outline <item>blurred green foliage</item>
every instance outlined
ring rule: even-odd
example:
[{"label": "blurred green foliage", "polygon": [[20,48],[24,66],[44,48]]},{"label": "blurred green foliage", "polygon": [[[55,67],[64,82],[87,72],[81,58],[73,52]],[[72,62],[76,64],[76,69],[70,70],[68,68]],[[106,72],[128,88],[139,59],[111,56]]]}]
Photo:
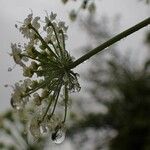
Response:
[{"label": "blurred green foliage", "polygon": [[[112,138],[106,138],[105,141],[108,141],[108,149],[113,150],[134,150],[132,149],[141,150],[150,150],[150,58],[145,58],[144,64],[140,66],[133,63],[133,59],[130,59],[130,55],[122,56],[117,52],[112,52],[110,59],[103,59],[104,55],[100,56],[97,56],[97,59],[95,58],[92,64],[87,78],[93,86],[88,89],[95,101],[99,103],[99,106],[104,105],[107,109],[107,113],[87,113],[77,122],[73,125],[70,130],[69,134],[74,140],[76,134],[82,134],[91,128],[97,132],[101,131],[101,129],[109,130],[111,129],[117,132]],[[105,145],[103,146],[100,141],[104,139],[99,138],[96,134],[98,142],[95,142],[95,150],[103,150],[105,147]],[[145,40],[148,46],[149,46],[150,41],[148,32]],[[148,56],[150,56],[150,51],[148,51]],[[82,140],[80,147],[84,142]]]}]

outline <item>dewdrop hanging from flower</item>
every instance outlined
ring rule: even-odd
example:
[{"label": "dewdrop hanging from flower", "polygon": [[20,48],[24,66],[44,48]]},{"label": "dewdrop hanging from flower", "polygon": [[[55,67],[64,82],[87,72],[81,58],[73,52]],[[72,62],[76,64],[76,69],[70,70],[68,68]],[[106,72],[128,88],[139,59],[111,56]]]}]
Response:
[{"label": "dewdrop hanging from flower", "polygon": [[[20,65],[23,70],[23,76],[27,78],[24,81],[16,83],[13,88],[13,92],[11,95],[11,104],[13,108],[19,111],[23,111],[28,108],[27,104],[31,103],[35,105],[32,106],[32,111],[33,115],[30,124],[29,129],[32,136],[36,138],[40,138],[43,133],[51,131],[52,133],[52,139],[57,143],[61,143],[58,141],[63,141],[64,137],[63,132],[65,128],[65,123],[67,115],[67,110],[69,98],[69,92],[76,91],[80,91],[80,86],[77,79],[77,74],[71,70],[66,68],[72,63],[73,63],[73,59],[70,55],[66,49],[65,44],[66,36],[67,38],[66,32],[68,28],[64,22],[56,22],[56,14],[52,13],[46,16],[44,23],[40,23],[40,17],[33,17],[33,14],[31,12],[26,18],[21,26],[15,25],[27,40],[28,42],[22,46],[19,44],[11,44],[12,53],[11,54],[16,64]],[[62,99],[64,103],[64,109],[63,118],[60,118],[55,112],[58,102]],[[44,24],[42,28],[41,24]],[[62,95],[60,98],[60,94]],[[60,130],[63,129],[63,131]],[[61,140],[58,139],[61,138]]]}]

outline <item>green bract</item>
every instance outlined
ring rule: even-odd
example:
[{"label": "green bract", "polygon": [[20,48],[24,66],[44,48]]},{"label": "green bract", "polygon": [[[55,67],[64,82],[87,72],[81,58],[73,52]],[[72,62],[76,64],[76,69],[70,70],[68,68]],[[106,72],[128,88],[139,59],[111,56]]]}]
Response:
[{"label": "green bract", "polygon": [[[47,127],[51,126],[49,124],[52,120],[55,115],[55,110],[60,97],[59,95],[62,94],[61,98],[62,98],[65,104],[64,106],[65,108],[64,117],[62,121],[57,122],[61,124],[64,123],[66,119],[68,101],[69,99],[67,94],[71,91],[80,91],[80,86],[77,79],[77,74],[72,71],[68,67],[72,62],[73,64],[73,59],[70,55],[66,49],[65,45],[66,33],[68,27],[66,27],[64,22],[56,22],[56,14],[52,13],[46,16],[44,23],[43,28],[41,28],[40,17],[33,18],[33,13],[29,14],[20,27],[16,26],[23,35],[29,41],[22,46],[19,44],[11,44],[12,52],[11,57],[12,55],[16,64],[20,65],[23,69],[23,76],[27,78],[23,81],[16,83],[13,89],[13,92],[11,96],[11,103],[12,107],[18,110],[22,110],[26,109],[26,105],[32,101],[34,102],[33,111],[37,115],[31,121],[30,130],[32,135],[36,138],[40,136],[40,128],[43,123]],[[58,124],[54,125],[54,130],[58,125]]]}]

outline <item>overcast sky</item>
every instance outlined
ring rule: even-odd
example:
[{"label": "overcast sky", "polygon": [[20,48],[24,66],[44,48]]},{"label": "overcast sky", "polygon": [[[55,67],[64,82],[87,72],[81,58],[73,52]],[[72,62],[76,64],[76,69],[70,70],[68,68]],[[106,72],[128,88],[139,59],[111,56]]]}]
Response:
[{"label": "overcast sky", "polygon": [[[16,67],[12,72],[8,72],[8,67],[13,67],[14,63],[11,57],[7,54],[12,51],[10,49],[10,42],[21,42],[22,37],[20,33],[16,29],[14,26],[17,21],[22,21],[30,12],[29,8],[32,9],[35,15],[44,16],[46,10],[49,12],[53,11],[57,13],[59,19],[65,21],[69,24],[69,28],[68,32],[69,38],[67,43],[67,47],[70,52],[77,57],[80,57],[80,51],[75,52],[74,49],[76,50],[82,46],[86,45],[86,38],[77,25],[77,23],[73,24],[69,21],[68,17],[68,13],[71,7],[75,7],[76,3],[71,3],[64,7],[60,2],[60,0],[0,0],[0,112],[4,111],[6,108],[10,108],[10,99],[11,89],[4,88],[4,84],[13,84],[21,78],[21,72],[19,67]],[[118,14],[121,15],[121,18],[119,27],[114,34],[130,27],[148,17],[148,14],[150,14],[150,7],[141,2],[137,0],[98,0],[97,13],[97,17],[105,15],[109,16],[111,18]],[[140,48],[143,48],[142,40],[143,38],[143,34],[150,29],[150,27],[147,27],[123,40],[117,44],[120,48],[127,49],[129,48],[137,50],[139,53],[143,54],[143,51],[139,51]],[[81,65],[79,70],[83,70],[82,69],[84,65]],[[57,149],[61,149],[60,147]],[[72,148],[68,148],[69,150]]]},{"label": "overcast sky", "polygon": [[[8,54],[10,51],[10,42],[21,42],[22,37],[20,33],[15,29],[14,25],[17,21],[21,21],[30,13],[30,9],[32,9],[35,15],[44,16],[46,10],[49,12],[53,11],[57,13],[60,20],[66,21],[69,25],[68,36],[69,34],[69,39],[67,43],[67,47],[72,54],[79,57],[80,53],[77,53],[71,50],[76,49],[86,44],[85,36],[80,30],[76,23],[74,24],[70,23],[68,17],[68,13],[71,7],[74,7],[78,4],[71,3],[64,7],[60,2],[60,0],[0,0],[0,111],[4,111],[6,108],[10,107],[9,103],[10,99],[10,93],[11,89],[3,88],[4,84],[12,84],[19,79],[21,79],[21,72],[19,67],[16,67],[12,72],[8,72],[8,67],[13,67],[14,63]],[[127,28],[141,21],[145,18],[147,18],[150,13],[150,7],[141,2],[137,0],[98,0],[97,13],[97,18],[105,14],[111,18],[118,14],[122,15],[121,16],[120,25],[117,32],[122,31]],[[142,41],[141,41],[143,33],[149,29],[149,27],[141,30],[126,39],[121,41],[118,45],[121,47],[123,46],[125,49],[129,47],[135,49],[142,47]],[[130,40],[130,45],[129,43]]]}]

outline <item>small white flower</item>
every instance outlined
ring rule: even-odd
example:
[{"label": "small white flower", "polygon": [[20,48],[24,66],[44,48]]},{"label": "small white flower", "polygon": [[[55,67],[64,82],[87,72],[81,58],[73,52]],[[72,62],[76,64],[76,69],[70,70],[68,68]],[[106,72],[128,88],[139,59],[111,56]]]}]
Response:
[{"label": "small white flower", "polygon": [[53,35],[52,34],[48,34],[47,37],[44,38],[45,42],[48,43],[49,43],[50,40],[53,40],[52,36],[53,38]]},{"label": "small white flower", "polygon": [[33,70],[37,70],[38,66],[38,64],[34,61],[32,61],[30,66],[29,67]]},{"label": "small white flower", "polygon": [[34,58],[38,57],[37,56],[35,52],[35,50],[33,44],[34,43],[29,42],[31,43],[27,43],[29,44],[25,46],[25,50],[28,55]]},{"label": "small white flower", "polygon": [[17,109],[18,110],[22,110],[24,106],[24,103],[22,101],[22,93],[21,89],[17,86],[14,86],[17,88],[14,88],[14,92],[15,93],[11,94],[11,101],[10,101],[13,108]]},{"label": "small white flower", "polygon": [[38,30],[40,28],[40,24],[38,22],[40,18],[41,17],[35,17],[33,20],[33,14],[29,14],[27,18],[25,19],[23,24],[19,29],[20,31],[24,36],[25,37],[28,39],[29,37],[29,39],[34,41],[35,39],[35,31],[31,30],[29,26],[32,22],[32,26],[36,29]]},{"label": "small white flower", "polygon": [[40,27],[40,23],[37,22],[40,20],[40,17],[35,17],[32,22],[32,26],[36,29],[38,30]]},{"label": "small white flower", "polygon": [[24,80],[24,84],[28,87],[32,84],[32,80],[29,78],[28,78]]},{"label": "small white flower", "polygon": [[48,17],[45,17],[45,21],[47,25],[50,21]]},{"label": "small white flower", "polygon": [[27,66],[23,67],[23,76],[28,77],[32,77],[33,73],[34,73],[32,69],[29,67],[25,67]]},{"label": "small white flower", "polygon": [[51,35],[51,40],[55,43],[57,40],[55,35]]},{"label": "small white flower", "polygon": [[24,25],[22,25],[19,29],[19,30],[23,35],[24,37],[29,38],[30,34],[30,31],[28,27]]},{"label": "small white flower", "polygon": [[24,66],[23,62],[20,60],[22,59],[20,53],[21,55],[21,49],[16,46],[18,45],[14,44],[11,43],[11,47],[12,51],[11,56],[13,56],[13,58],[16,64],[20,64],[18,65]]},{"label": "small white flower", "polygon": [[57,15],[56,13],[51,12],[50,17],[51,22],[52,21],[55,20],[55,19]]},{"label": "small white flower", "polygon": [[65,22],[61,21],[58,23],[58,27],[64,31],[65,33],[67,31],[68,27],[69,26],[65,26]]},{"label": "small white flower", "polygon": [[31,24],[32,18],[33,20],[33,14],[32,13],[28,15],[28,16],[24,21],[24,25],[29,26],[27,25]]},{"label": "small white flower", "polygon": [[18,101],[19,102],[21,98],[21,92],[17,91],[13,91],[15,92],[11,95],[12,99],[16,101],[17,102]]},{"label": "small white flower", "polygon": [[27,57],[22,57],[22,59],[25,63],[26,62],[29,60]]},{"label": "small white flower", "polygon": [[58,27],[56,22],[52,22],[53,25],[56,31],[58,31]]},{"label": "small white flower", "polygon": [[25,85],[24,83],[20,85],[20,89],[21,93],[25,94],[25,93],[27,89],[26,83]]},{"label": "small white flower", "polygon": [[32,30],[30,30],[28,37],[30,40],[30,41],[34,43],[34,40],[36,40],[36,36],[34,35],[36,35],[34,31]]},{"label": "small white flower", "polygon": [[62,28],[65,26],[65,22],[61,21],[58,23],[58,25],[61,29]]},{"label": "small white flower", "polygon": [[48,27],[46,31],[47,31],[47,34],[52,34],[53,32],[53,31],[52,27]]}]

